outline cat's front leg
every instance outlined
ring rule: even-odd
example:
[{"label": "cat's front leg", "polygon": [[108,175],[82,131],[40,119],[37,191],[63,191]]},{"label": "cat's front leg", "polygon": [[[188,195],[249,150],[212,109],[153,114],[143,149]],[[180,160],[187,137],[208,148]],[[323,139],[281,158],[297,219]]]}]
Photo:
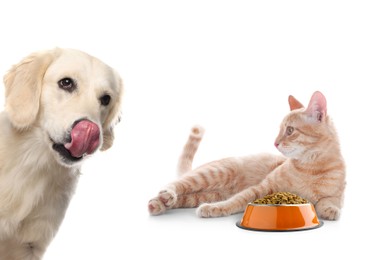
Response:
[{"label": "cat's front leg", "polygon": [[252,199],[259,196],[255,195],[259,193],[256,188],[249,188],[235,195],[228,200],[212,203],[205,203],[199,206],[196,211],[196,214],[200,217],[208,218],[209,217],[219,217],[226,216],[238,213],[243,212],[248,202]]},{"label": "cat's front leg", "polygon": [[320,199],[315,205],[315,208],[319,217],[323,219],[330,220],[335,220],[339,219],[340,215],[340,199],[339,199],[335,197],[328,197]]},{"label": "cat's front leg", "polygon": [[219,217],[226,216],[242,212],[244,211],[248,203],[249,202],[256,199],[264,196],[270,193],[275,191],[278,187],[274,183],[271,176],[268,176],[265,180],[258,185],[253,186],[246,189],[236,194],[227,200],[214,203],[205,203],[199,206],[196,213],[199,217]]},{"label": "cat's front leg", "polygon": [[158,196],[150,200],[148,204],[148,209],[150,214],[153,215],[158,215],[162,214],[168,209],[172,208],[175,204],[177,200],[177,195],[173,190],[168,188],[159,192]]},{"label": "cat's front leg", "polygon": [[233,205],[231,202],[227,201],[221,201],[223,202],[209,203],[205,203],[199,206],[196,211],[197,216],[205,218],[214,217],[218,217],[227,216],[244,211],[246,204],[244,202],[244,206],[238,205]]}]

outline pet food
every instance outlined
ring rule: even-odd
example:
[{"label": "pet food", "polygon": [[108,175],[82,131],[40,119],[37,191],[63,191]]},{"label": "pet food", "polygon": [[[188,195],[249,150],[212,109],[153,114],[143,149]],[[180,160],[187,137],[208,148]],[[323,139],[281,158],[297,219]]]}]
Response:
[{"label": "pet food", "polygon": [[302,198],[295,194],[288,192],[276,192],[278,193],[273,193],[253,201],[254,204],[304,204],[309,203],[306,199]]}]

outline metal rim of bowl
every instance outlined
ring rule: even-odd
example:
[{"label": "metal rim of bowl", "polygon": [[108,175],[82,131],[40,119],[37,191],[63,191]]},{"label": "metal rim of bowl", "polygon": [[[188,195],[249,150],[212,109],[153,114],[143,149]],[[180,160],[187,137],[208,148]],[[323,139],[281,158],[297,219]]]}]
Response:
[{"label": "metal rim of bowl", "polygon": [[299,206],[312,205],[314,205],[309,202],[308,203],[292,204],[262,204],[250,202],[249,201],[248,205],[255,206],[269,206],[271,207],[276,206],[274,207],[281,206]]},{"label": "metal rim of bowl", "polygon": [[291,232],[302,231],[306,231],[315,229],[319,228],[324,225],[324,222],[319,219],[319,224],[315,226],[304,228],[299,228],[281,229],[261,229],[246,227],[241,225],[241,221],[237,221],[236,224],[236,226],[242,229],[250,231],[269,232]]}]

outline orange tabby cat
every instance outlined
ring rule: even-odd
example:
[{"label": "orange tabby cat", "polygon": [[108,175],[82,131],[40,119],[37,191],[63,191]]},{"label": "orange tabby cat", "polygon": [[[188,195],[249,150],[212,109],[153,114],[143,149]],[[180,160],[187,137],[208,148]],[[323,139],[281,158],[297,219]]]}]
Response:
[{"label": "orange tabby cat", "polygon": [[289,191],[309,200],[314,205],[319,217],[323,219],[334,220],[338,219],[342,208],[345,185],[345,164],[341,154],[337,134],[332,122],[327,114],[326,100],[323,94],[315,91],[306,109],[293,96],[289,96],[290,113],[286,116],[281,124],[279,134],[275,142],[275,147],[286,157],[268,154],[262,154],[244,157],[233,157],[211,162],[192,170],[191,168],[193,158],[203,134],[203,130],[200,126],[193,128],[179,161],[178,167],[180,178],[169,185],[150,201],[148,207],[150,214],[155,215],[164,213],[167,209],[197,207],[197,215],[201,217],[216,217],[229,215],[244,211],[248,202],[272,193],[280,191]]}]

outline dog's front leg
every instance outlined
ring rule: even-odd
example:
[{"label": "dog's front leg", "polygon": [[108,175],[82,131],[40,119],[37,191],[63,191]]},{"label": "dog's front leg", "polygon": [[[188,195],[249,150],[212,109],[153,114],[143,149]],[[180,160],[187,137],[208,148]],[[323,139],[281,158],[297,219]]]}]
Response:
[{"label": "dog's front leg", "polygon": [[38,260],[42,259],[42,257],[47,247],[41,244],[43,243],[33,242],[25,243],[17,241],[16,239],[9,239],[0,241],[0,260],[21,260],[19,259],[27,260]]}]

